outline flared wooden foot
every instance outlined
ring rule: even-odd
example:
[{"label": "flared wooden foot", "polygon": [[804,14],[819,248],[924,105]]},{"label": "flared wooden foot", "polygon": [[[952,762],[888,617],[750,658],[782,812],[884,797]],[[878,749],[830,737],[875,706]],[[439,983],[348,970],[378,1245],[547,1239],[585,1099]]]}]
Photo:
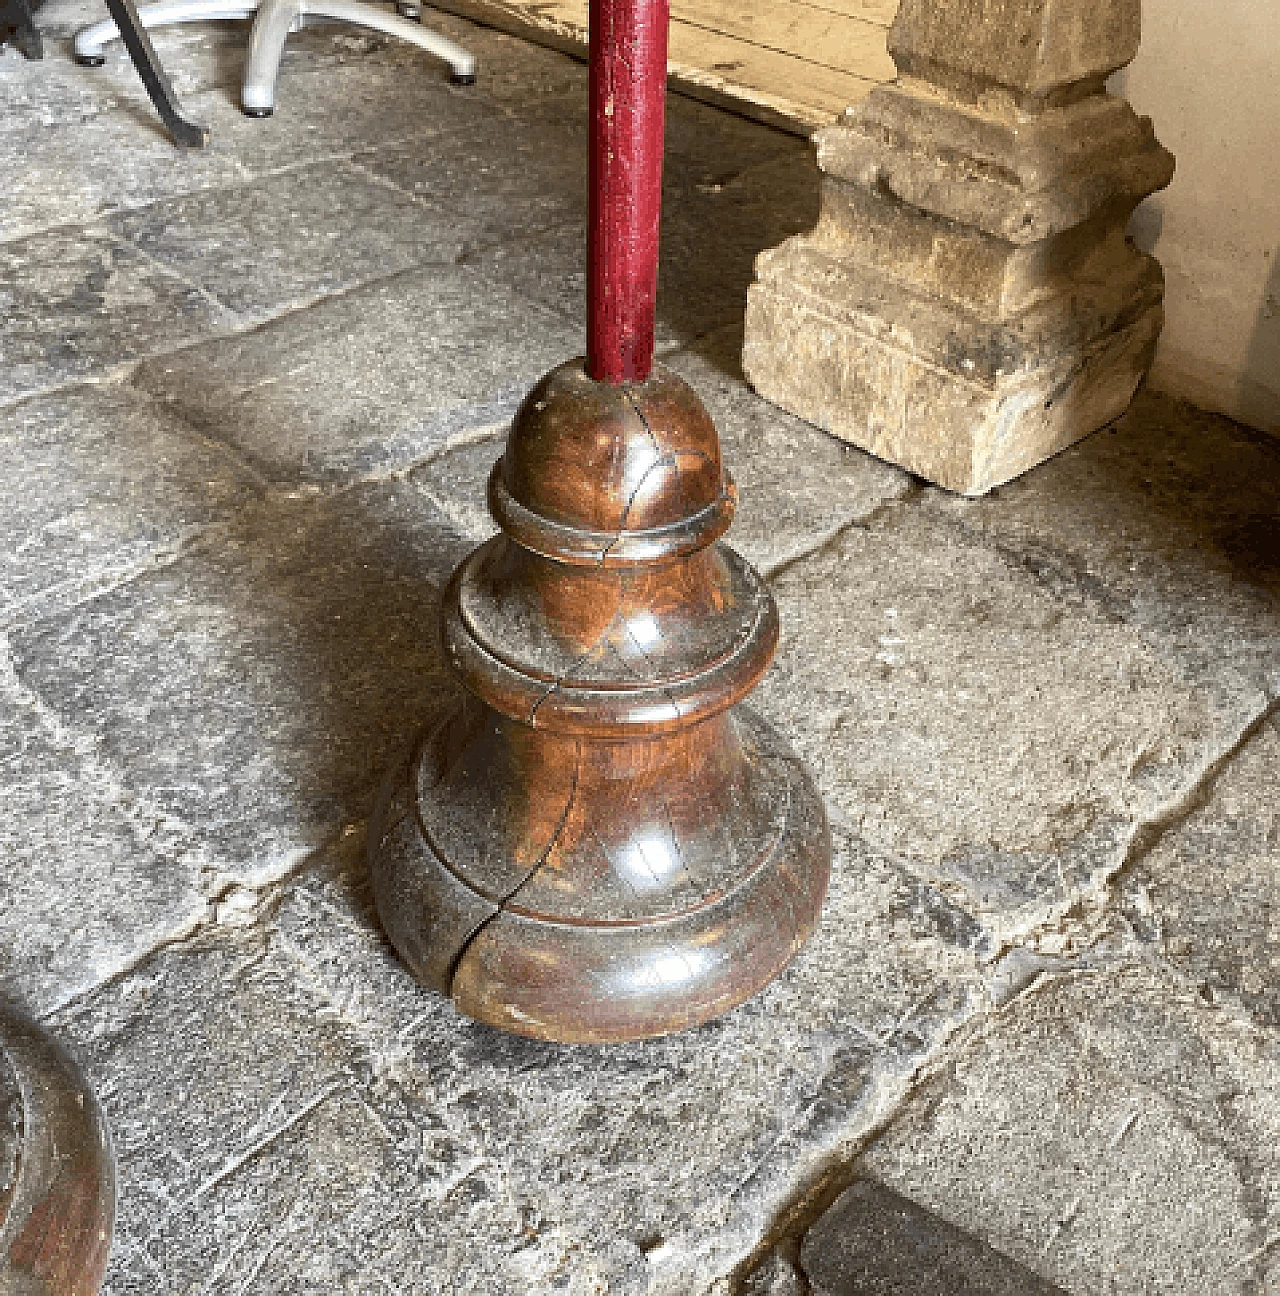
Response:
[{"label": "flared wooden foot", "polygon": [[609,1042],[663,1034],[700,1024],[738,1005],[772,980],[798,951],[815,926],[827,879],[827,829],[820,802],[800,762],[760,717],[744,707],[672,738],[629,744],[596,743],[538,733],[473,702],[465,703],[426,741],[392,784],[374,826],[379,905],[391,938],[419,980],[451,996],[466,1014],[515,1033],[568,1042]]}]

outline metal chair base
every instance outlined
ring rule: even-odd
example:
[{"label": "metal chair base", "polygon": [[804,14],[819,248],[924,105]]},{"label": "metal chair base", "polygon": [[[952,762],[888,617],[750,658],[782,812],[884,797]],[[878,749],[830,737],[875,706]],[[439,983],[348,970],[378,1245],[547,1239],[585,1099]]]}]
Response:
[{"label": "metal chair base", "polygon": [[[357,0],[166,0],[138,11],[145,30],[188,22],[253,18],[241,97],[243,112],[252,117],[268,117],[275,109],[275,84],[286,37],[308,18],[335,20],[388,34],[418,47],[450,64],[453,82],[468,86],[476,81],[476,58],[451,40],[414,22]],[[77,61],[86,66],[100,66],[104,61],[103,46],[120,35],[116,22],[107,20],[76,32],[73,49]]]}]

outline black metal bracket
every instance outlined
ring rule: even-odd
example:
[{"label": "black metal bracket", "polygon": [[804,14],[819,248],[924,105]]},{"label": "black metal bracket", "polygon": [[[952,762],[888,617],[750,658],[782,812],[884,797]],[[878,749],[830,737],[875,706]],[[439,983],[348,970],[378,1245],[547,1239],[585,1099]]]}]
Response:
[{"label": "black metal bracket", "polygon": [[208,128],[190,119],[184,113],[169,79],[156,53],[132,0],[106,0],[107,8],[119,31],[122,40],[142,80],[147,92],[178,148],[201,148],[207,145],[210,135]]}]

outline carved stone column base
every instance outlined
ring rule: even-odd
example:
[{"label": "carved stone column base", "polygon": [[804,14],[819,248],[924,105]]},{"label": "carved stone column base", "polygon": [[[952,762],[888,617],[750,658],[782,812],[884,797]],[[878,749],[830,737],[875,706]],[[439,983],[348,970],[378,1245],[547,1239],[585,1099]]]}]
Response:
[{"label": "carved stone column base", "polygon": [[644,382],[596,383],[577,360],[550,373],[525,400],[490,482],[490,508],[504,531],[463,562],[444,594],[443,624],[446,653],[470,695],[428,732],[411,758],[391,776],[370,827],[370,860],[379,912],[392,941],[417,977],[476,1018],[516,1033],[568,1042],[609,1042],[663,1034],[697,1025],[743,1002],[777,975],[813,931],[827,885],[831,845],[821,802],[802,765],[764,721],[739,703],[766,670],[779,636],[776,609],[759,575],[719,538],[731,523],[735,499],[710,418],[690,387],[660,367]]},{"label": "carved stone column base", "polygon": [[967,495],[980,495],[1015,477],[1124,413],[1151,362],[1163,322],[1162,277],[1158,264],[1146,257],[1123,284],[1097,285],[1092,299],[1099,328],[1089,336],[1085,328],[1025,337],[996,318],[982,319],[885,279],[867,266],[840,264],[796,240],[761,259],[749,297],[743,367],[752,384],[767,399],[831,433],[946,488]]},{"label": "carved stone column base", "polygon": [[816,136],[823,205],[816,229],[760,256],[748,298],[743,361],[745,374],[763,396],[849,441],[959,493],[982,494],[1120,415],[1151,361],[1162,322],[1163,277],[1158,264],[1126,241],[1124,229],[1135,204],[1171,179],[1174,159],[1155,141],[1150,122],[1101,88],[1106,73],[1131,59],[1137,45],[1137,0],[1043,0],[990,13],[978,0],[904,0],[889,41],[901,75]]}]

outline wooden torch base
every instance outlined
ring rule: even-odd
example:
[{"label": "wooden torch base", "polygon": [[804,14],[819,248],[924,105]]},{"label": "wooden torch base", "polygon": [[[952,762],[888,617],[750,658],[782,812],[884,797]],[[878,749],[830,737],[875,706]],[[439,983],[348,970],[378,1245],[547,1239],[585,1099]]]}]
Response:
[{"label": "wooden torch base", "polygon": [[550,373],[526,399],[490,483],[490,506],[503,531],[464,561],[445,594],[443,617],[446,652],[470,696],[426,735],[411,759],[391,776],[370,829],[370,859],[380,917],[399,952],[422,982],[453,997],[463,1012],[516,1033],[568,1042],[609,1042],[664,1034],[701,1023],[737,1005],[767,984],[800,948],[815,926],[828,881],[831,843],[821,802],[801,764],[766,722],[738,702],[758,683],[777,645],[777,618],[772,598],[754,570],[718,539],[731,522],[735,496],[710,418],[690,387],[659,367],[644,382],[597,383],[577,360]]}]

